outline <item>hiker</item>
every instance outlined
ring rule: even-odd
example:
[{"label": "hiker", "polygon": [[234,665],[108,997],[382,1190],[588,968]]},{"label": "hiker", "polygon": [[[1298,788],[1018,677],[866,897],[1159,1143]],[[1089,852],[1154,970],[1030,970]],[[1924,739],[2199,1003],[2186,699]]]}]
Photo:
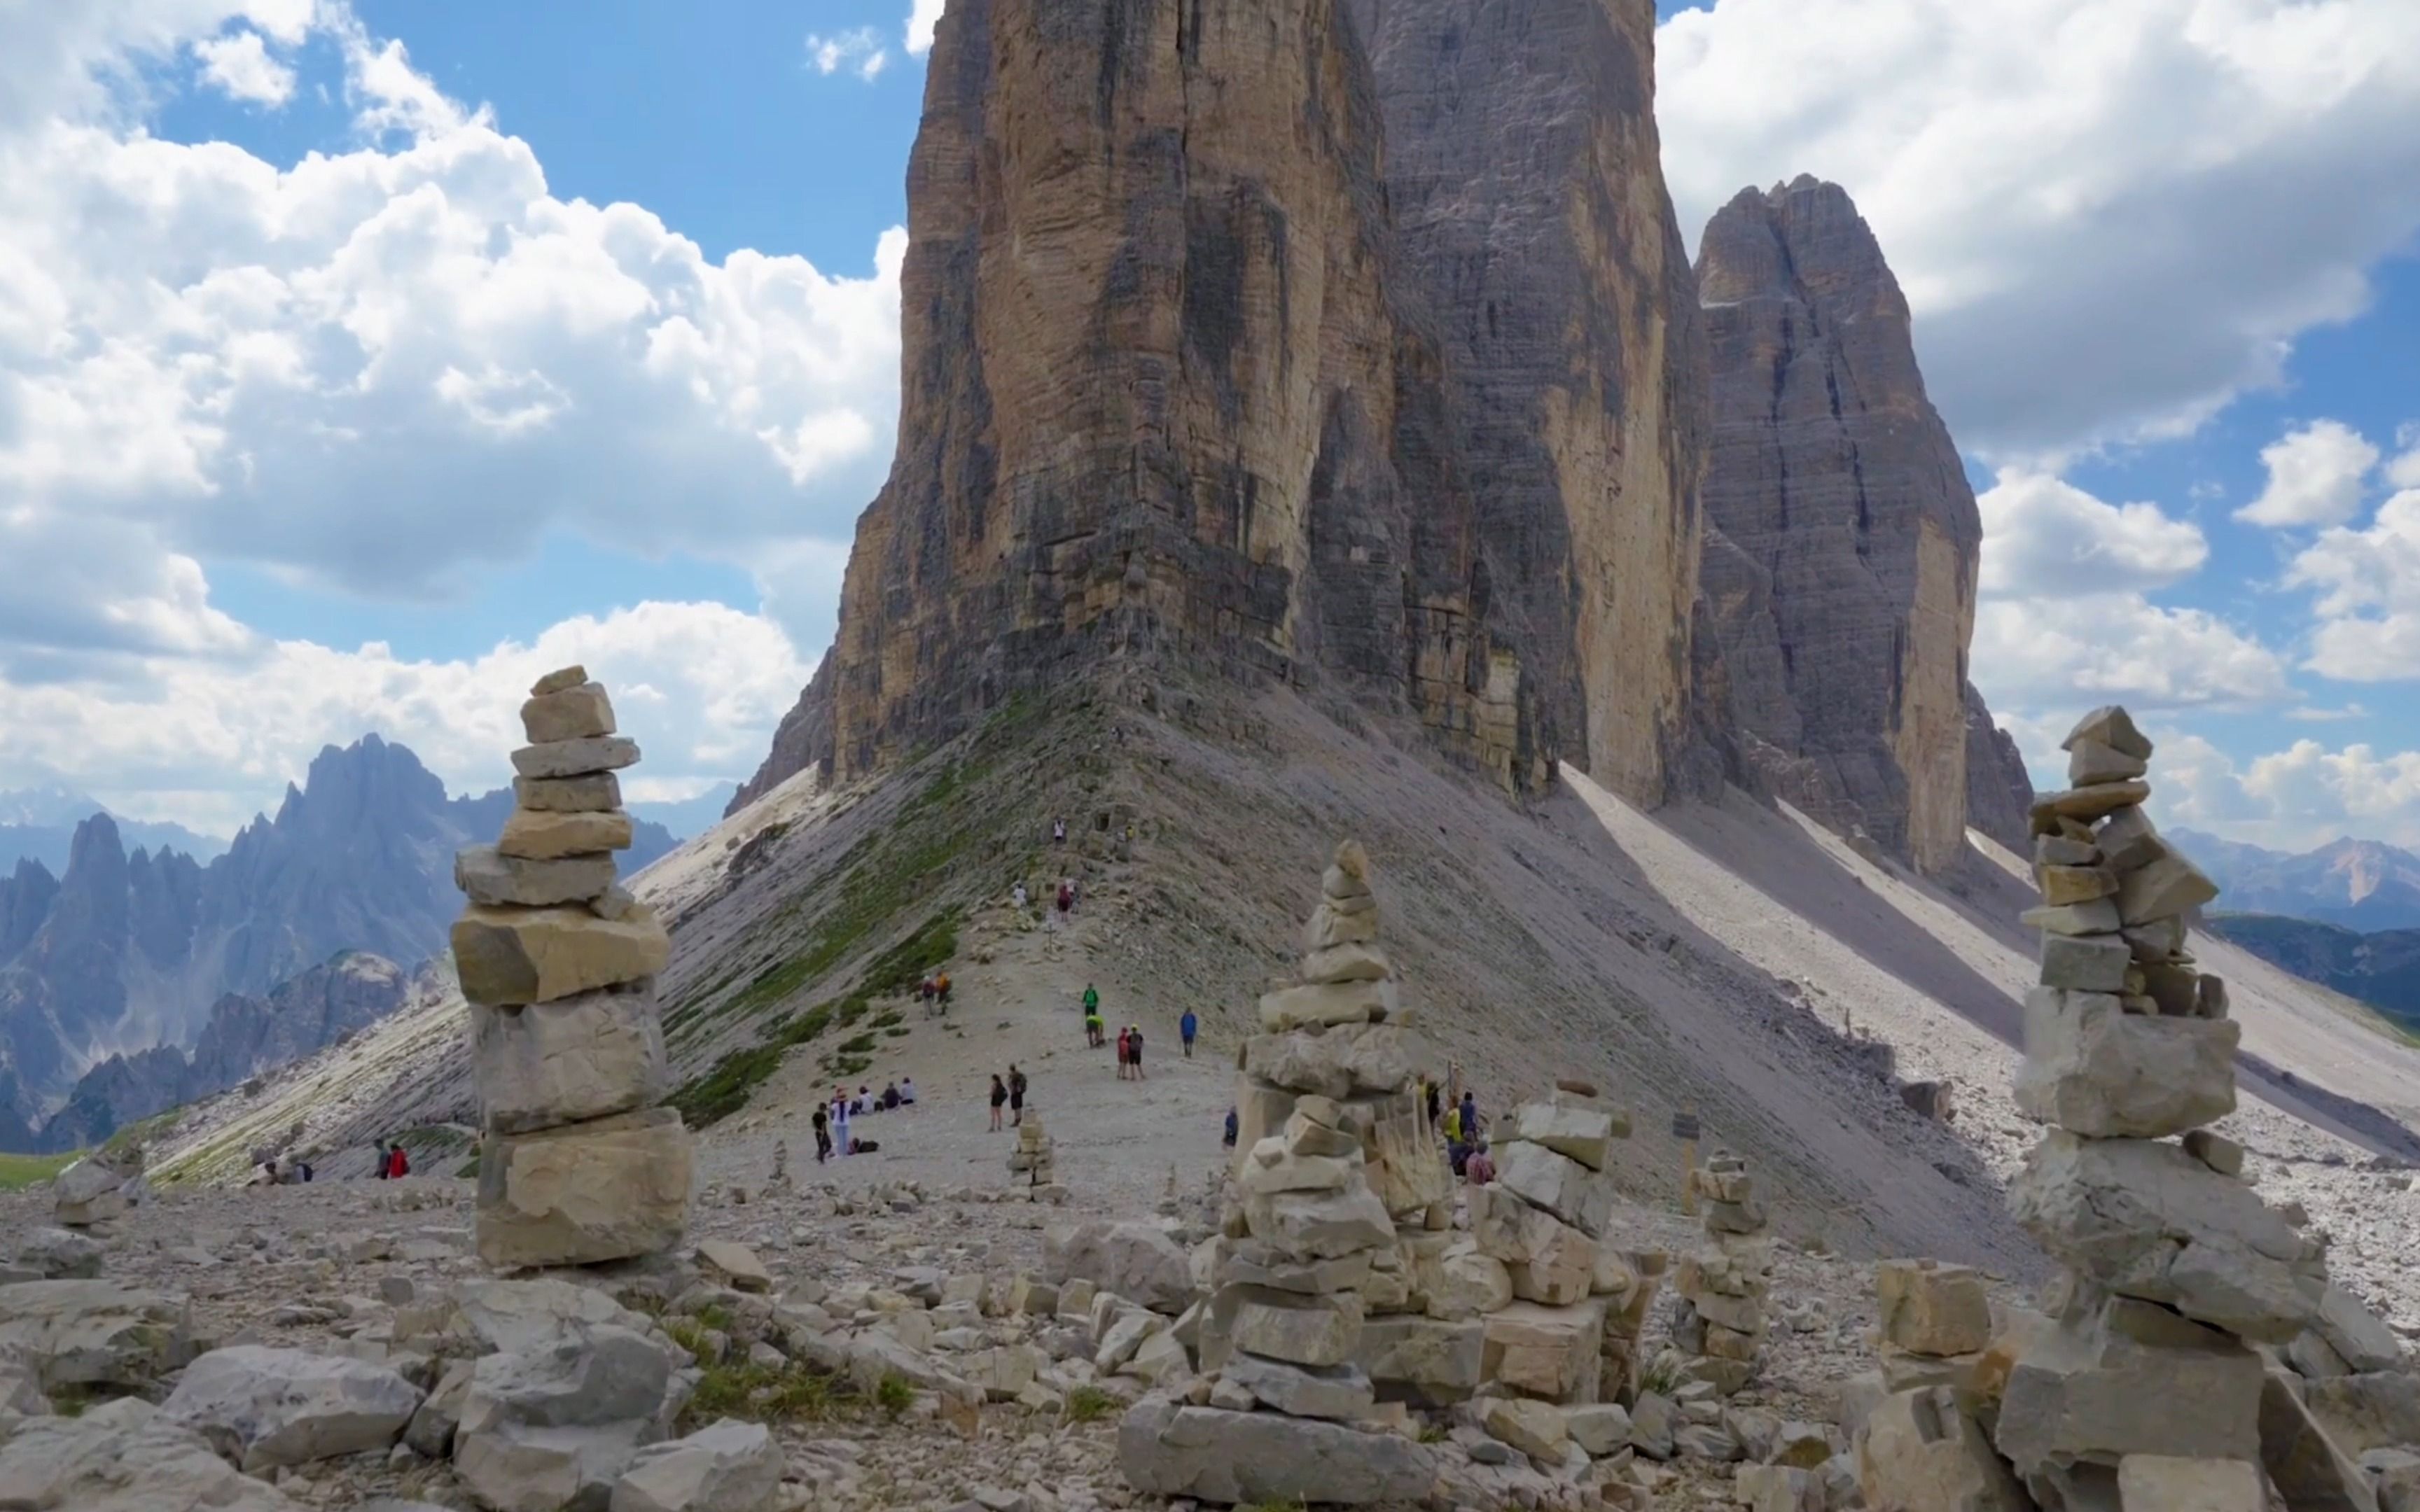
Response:
[{"label": "hiker", "polygon": [[391,1179],[400,1180],[411,1175],[409,1157],[399,1139],[391,1145],[389,1152],[389,1174]]},{"label": "hiker", "polygon": [[934,999],[934,980],[929,974],[921,979],[917,986],[917,995],[921,1005],[929,1012]]},{"label": "hiker", "polygon": [[259,1169],[246,1185],[279,1185],[276,1160],[272,1157],[264,1162]]},{"label": "hiker", "polygon": [[884,1111],[896,1110],[900,1104],[900,1096],[897,1084],[894,1082],[887,1085],[879,1104]]},{"label": "hiker", "polygon": [[813,1112],[811,1120],[816,1147],[816,1159],[819,1165],[827,1163],[832,1152],[832,1142],[828,1107],[819,1103]]},{"label": "hiker", "polygon": [[1061,927],[1064,928],[1074,904],[1074,890],[1072,881],[1063,877],[1056,887],[1055,905]]},{"label": "hiker", "polygon": [[850,1109],[848,1100],[845,1094],[835,1100],[833,1106],[832,1128],[833,1137],[840,1154],[844,1157],[851,1153],[853,1148],[849,1131],[850,1121]]},{"label": "hiker", "polygon": [[1482,1126],[1478,1114],[1474,1091],[1466,1088],[1459,1107],[1461,1134],[1466,1142],[1476,1141],[1480,1136]]},{"label": "hiker", "polygon": [[916,1102],[916,1090],[911,1077],[903,1075],[899,1085],[899,1106],[913,1106]]},{"label": "hiker", "polygon": [[1448,1107],[1444,1116],[1442,1132],[1444,1139],[1450,1148],[1462,1142],[1462,1129],[1460,1105],[1456,1104]]},{"label": "hiker", "polygon": [[1143,1036],[1139,1025],[1129,1026],[1127,1037],[1127,1054],[1134,1079],[1138,1080],[1146,1079],[1142,1068]]},{"label": "hiker", "polygon": [[1096,1015],[1100,1005],[1100,997],[1094,986],[1088,982],[1081,998],[1081,1005],[1084,1011],[1088,1016]]},{"label": "hiker", "polygon": [[1239,1119],[1237,1108],[1231,1104],[1225,1118],[1222,1143],[1225,1148],[1232,1149],[1236,1145],[1239,1132]]},{"label": "hiker", "polygon": [[1008,1087],[1012,1126],[1021,1125],[1025,1097],[1028,1084],[1026,1076],[1015,1064],[1010,1063]]},{"label": "hiker", "polygon": [[1008,1099],[1008,1092],[1000,1074],[994,1073],[991,1079],[989,1104],[990,1108],[990,1131],[997,1132],[1002,1130],[1002,1109]]},{"label": "hiker", "polygon": [[945,1015],[949,1005],[952,988],[952,980],[945,971],[935,980],[935,990],[939,1011]]},{"label": "hiker", "polygon": [[1096,1003],[1086,1008],[1084,1022],[1088,1047],[1095,1048],[1103,1047],[1105,1043],[1104,1034],[1105,1025]]},{"label": "hiker", "polygon": [[1020,912],[1025,910],[1029,903],[1029,892],[1024,880],[1018,880],[1013,887],[1013,903],[1015,908]]},{"label": "hiker", "polygon": [[1064,844],[1066,838],[1066,826],[1063,818],[1054,818],[1053,826],[1053,841],[1057,844]]},{"label": "hiker", "polygon": [[1486,1185],[1495,1179],[1495,1166],[1488,1151],[1488,1142],[1481,1137],[1466,1159],[1464,1174],[1468,1184],[1475,1187]]},{"label": "hiker", "polygon": [[1181,1017],[1179,1026],[1184,1058],[1191,1058],[1198,1029],[1198,1019],[1193,1011],[1188,1007]]},{"label": "hiker", "polygon": [[386,1141],[382,1138],[376,1141],[376,1152],[373,1175],[376,1179],[385,1180],[389,1178],[390,1159]]},{"label": "hiker", "polygon": [[1126,1031],[1122,1028],[1116,1037],[1115,1053],[1118,1079],[1127,1079],[1128,1051]]},{"label": "hiker", "polygon": [[1423,1078],[1423,1092],[1427,1120],[1433,1131],[1438,1128],[1440,1119],[1440,1088],[1438,1083]]}]

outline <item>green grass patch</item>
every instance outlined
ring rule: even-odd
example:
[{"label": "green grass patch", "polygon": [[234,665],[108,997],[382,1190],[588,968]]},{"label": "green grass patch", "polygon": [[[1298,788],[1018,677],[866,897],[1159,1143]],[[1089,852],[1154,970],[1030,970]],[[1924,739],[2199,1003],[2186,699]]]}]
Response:
[{"label": "green grass patch", "polygon": [[82,1151],[52,1155],[20,1154],[0,1154],[0,1191],[13,1192],[52,1180],[68,1166],[82,1157]]},{"label": "green grass patch", "polygon": [[912,1403],[914,1394],[912,1385],[906,1378],[894,1372],[885,1374],[877,1384],[875,1396],[875,1404],[889,1416],[894,1419],[904,1413]]},{"label": "green grass patch", "polygon": [[1079,1384],[1071,1390],[1066,1397],[1064,1412],[1065,1421],[1071,1424],[1090,1423],[1108,1416],[1117,1409],[1119,1399],[1102,1388],[1087,1384]]},{"label": "green grass patch", "polygon": [[[912,934],[870,963],[856,990],[845,997],[822,1003],[787,1019],[760,1043],[725,1054],[709,1072],[683,1086],[670,1101],[691,1129],[705,1128],[744,1107],[754,1088],[775,1072],[789,1050],[816,1039],[834,1026],[850,1026],[872,1013],[871,996],[891,995],[913,986],[929,971],[947,962],[956,951],[958,913],[953,908],[932,916]],[[827,1060],[826,1069],[831,1074],[856,1074],[871,1063],[862,1057],[873,1049],[873,1036],[861,1033],[838,1048],[839,1061]]]}]

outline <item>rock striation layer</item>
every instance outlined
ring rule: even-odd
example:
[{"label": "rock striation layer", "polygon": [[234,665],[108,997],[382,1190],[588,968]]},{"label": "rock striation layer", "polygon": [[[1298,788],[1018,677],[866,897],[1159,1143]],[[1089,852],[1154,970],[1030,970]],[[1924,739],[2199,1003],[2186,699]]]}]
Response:
[{"label": "rock striation layer", "polygon": [[[846,779],[960,730],[1003,701],[1121,657],[1249,679],[1316,681],[1419,719],[1441,745],[1516,791],[1544,786],[1559,758],[1583,762],[1630,796],[1657,800],[1674,784],[1689,736],[1702,395],[1686,270],[1657,166],[1651,110],[1652,7],[1552,0],[1544,37],[1506,21],[1484,29],[1488,56],[1553,66],[1553,98],[1482,58],[1457,90],[1429,91],[1453,28],[1442,3],[1386,10],[1338,0],[1241,0],[1220,7],[962,0],[939,22],[909,175],[900,439],[889,482],[859,521],[834,646],[741,802],[814,763]],[[1518,222],[1519,244],[1475,299],[1455,273],[1494,227]]]},{"label": "rock striation layer", "polygon": [[693,1171],[690,1138],[676,1111],[656,1105],[665,1091],[665,1056],[653,980],[669,957],[669,940],[655,913],[614,883],[612,852],[630,844],[616,773],[640,759],[636,745],[618,735],[608,693],[574,666],[541,677],[520,712],[531,744],[514,752],[516,806],[495,844],[468,847],[457,856],[456,882],[470,901],[451,932],[457,970],[468,1009],[471,1058],[486,1134],[480,1154],[476,1242],[481,1259],[499,1269],[593,1263],[661,1252],[678,1242],[685,1227]]},{"label": "rock striation layer", "polygon": [[[1982,529],[1974,496],[1947,430],[1927,398],[1914,353],[1908,306],[1870,230],[1839,187],[1805,177],[1768,191],[1743,190],[1705,229],[1697,269],[1712,364],[1713,440],[1703,495],[1711,530],[1704,574],[1748,762],[1776,792],[1844,835],[1861,829],[1882,847],[1930,872],[1947,869],[1962,852],[1975,786],[1988,831],[2014,842],[2006,796],[2024,779],[1966,679]],[[1991,771],[1969,776],[1978,736]]]}]

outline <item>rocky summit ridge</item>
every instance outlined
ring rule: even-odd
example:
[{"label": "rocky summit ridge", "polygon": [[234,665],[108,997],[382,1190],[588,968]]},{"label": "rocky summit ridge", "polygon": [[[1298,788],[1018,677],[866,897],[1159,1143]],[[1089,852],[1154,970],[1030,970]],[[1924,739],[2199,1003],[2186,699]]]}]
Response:
[{"label": "rocky summit ridge", "polygon": [[[63,874],[24,859],[0,880],[0,1149],[65,1149],[108,1134],[124,1116],[147,1116],[317,1049],[403,1001],[399,979],[442,952],[456,899],[450,877],[454,849],[499,825],[512,801],[509,790],[454,799],[409,748],[370,734],[346,748],[325,747],[272,815],[260,816],[206,866],[178,851],[128,848],[115,820],[98,812],[80,822]],[[670,835],[643,820],[632,826],[633,865],[643,865],[673,848]],[[346,952],[366,958],[348,968]]]},{"label": "rocky summit ridge", "polygon": [[1637,802],[1746,784],[1788,798],[1929,872],[1957,860],[1968,821],[2012,840],[2030,787],[1965,676],[1980,527],[1952,444],[1923,394],[1900,294],[1844,193],[1810,180],[1733,203],[1693,270],[1663,181],[1652,108],[1653,8],[1645,0],[1554,0],[1474,13],[1442,0],[1247,0],[1216,8],[964,0],[941,20],[909,173],[900,435],[890,480],[859,521],[834,644],[732,812],[810,766],[844,782],[892,768],[1011,701],[1118,666],[1302,686],[1416,724],[1433,746],[1519,795],[1547,788],[1565,761]]}]

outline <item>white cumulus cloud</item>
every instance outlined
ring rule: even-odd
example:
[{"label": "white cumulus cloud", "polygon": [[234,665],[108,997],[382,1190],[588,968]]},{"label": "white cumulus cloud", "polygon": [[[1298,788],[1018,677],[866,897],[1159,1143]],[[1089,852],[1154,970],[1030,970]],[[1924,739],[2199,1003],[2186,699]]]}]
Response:
[{"label": "white cumulus cloud", "polygon": [[826,272],[799,257],[738,250],[717,263],[642,207],[555,198],[530,147],[438,93],[394,41],[375,41],[340,11],[332,21],[362,125],[384,145],[309,157],[283,170],[225,143],[187,146],[158,139],[107,113],[68,113],[0,131],[0,507],[147,531],[161,552],[256,563],[323,587],[394,596],[446,593],[467,569],[524,554],[551,528],[644,553],[678,551],[755,566],[774,542],[844,542],[886,467],[897,406],[899,230],[882,236],[863,273]]},{"label": "white cumulus cloud", "polygon": [[2420,230],[2420,7],[2410,0],[1720,0],[1710,9],[1679,12],[1658,29],[1658,114],[1668,177],[1689,235],[1738,189],[1811,173],[1844,184],[1873,226],[1913,303],[1931,391],[1962,444],[1994,459],[2061,457],[2095,444],[2186,431],[2244,389],[2275,383],[2297,335],[2366,308],[2369,269]]},{"label": "white cumulus cloud", "polygon": [[751,774],[810,670],[783,628],[768,618],[719,604],[646,602],[599,617],[578,616],[467,660],[408,659],[377,643],[347,652],[305,641],[259,641],[240,656],[147,658],[134,676],[99,683],[0,683],[0,789],[63,781],[138,817],[172,820],[227,834],[302,776],[318,749],[374,733],[407,746],[457,794],[484,792],[509,781],[508,751],[522,741],[517,712],[530,684],[546,671],[577,661],[609,687],[620,728],[640,742],[644,760],[629,776],[661,790],[692,790]]},{"label": "white cumulus cloud", "polygon": [[297,81],[294,70],[270,55],[263,38],[257,31],[242,30],[197,43],[195,49],[205,80],[236,100],[272,106],[281,105],[291,97]]},{"label": "white cumulus cloud", "polygon": [[2284,665],[2277,655],[2256,637],[2204,609],[2157,607],[2136,593],[2053,599],[1987,599],[1978,605],[1970,657],[1975,678],[1998,713],[2082,708],[2112,701],[2149,707],[2240,706],[2279,701],[2289,693]]},{"label": "white cumulus cloud", "polygon": [[2364,528],[2339,527],[2324,531],[2291,560],[2286,574],[2287,585],[2313,590],[2318,621],[2306,667],[2341,681],[2370,682],[2420,679],[2420,487],[2409,487],[2391,495]]},{"label": "white cumulus cloud", "polygon": [[844,69],[869,83],[877,77],[888,64],[889,55],[874,27],[866,26],[829,35],[809,34],[804,40],[810,66],[819,74],[829,76]]},{"label": "white cumulus cloud", "polygon": [[2268,476],[2262,495],[2234,514],[2239,521],[2274,528],[2341,525],[2359,513],[2366,478],[2380,460],[2381,451],[2350,426],[2334,420],[2319,420],[2296,429],[2263,449],[2260,455]]},{"label": "white cumulus cloud", "polygon": [[2054,475],[2010,469],[1977,499],[1985,531],[1980,567],[1982,592],[2004,596],[2063,598],[2153,589],[2172,584],[2196,572],[2209,558],[2209,546],[2201,531],[2190,522],[2170,517],[2157,504],[2140,501],[2110,504]]},{"label": "white cumulus cloud", "polygon": [[2234,840],[2288,850],[2308,850],[2348,834],[2420,848],[2420,750],[2387,751],[2361,742],[2333,748],[2309,738],[2240,762],[2199,735],[2182,735],[2154,727],[2159,779],[2153,805],[2168,824],[2209,829]]},{"label": "white cumulus cloud", "polygon": [[912,0],[911,10],[906,25],[906,49],[910,54],[922,56],[932,47],[936,28],[943,11],[946,0]]}]

